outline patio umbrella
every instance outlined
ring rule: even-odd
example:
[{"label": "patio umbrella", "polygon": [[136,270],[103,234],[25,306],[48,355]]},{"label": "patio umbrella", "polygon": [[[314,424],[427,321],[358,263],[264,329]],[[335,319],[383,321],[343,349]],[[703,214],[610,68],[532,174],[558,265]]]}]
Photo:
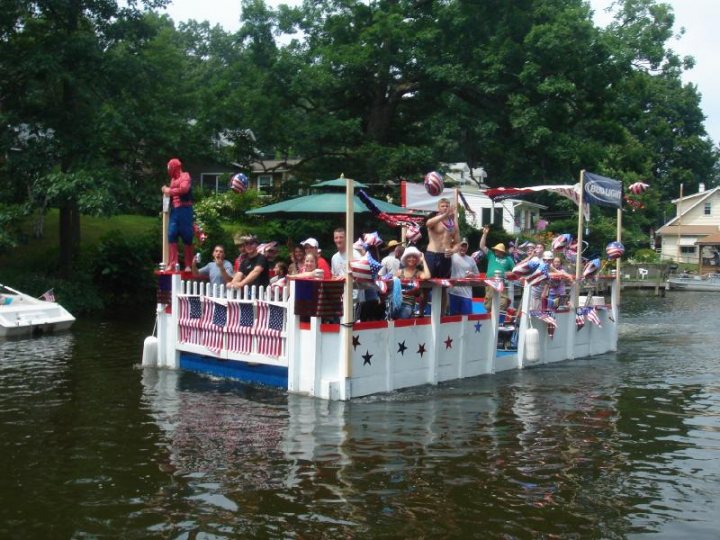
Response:
[{"label": "patio umbrella", "polygon": [[[346,198],[344,193],[318,193],[280,202],[263,207],[246,211],[251,215],[296,214],[346,214]],[[382,212],[394,214],[408,214],[412,213],[405,208],[377,199],[371,199]],[[354,214],[371,212],[358,197],[354,195]]]}]

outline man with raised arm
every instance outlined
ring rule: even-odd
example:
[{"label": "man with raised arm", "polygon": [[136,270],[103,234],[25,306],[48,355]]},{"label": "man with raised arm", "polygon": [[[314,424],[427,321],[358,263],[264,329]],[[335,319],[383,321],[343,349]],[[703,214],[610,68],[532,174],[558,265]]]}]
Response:
[{"label": "man with raised arm", "polygon": [[[514,263],[511,257],[507,255],[505,247],[503,243],[498,243],[489,250],[486,244],[488,234],[490,229],[488,225],[484,225],[479,247],[482,252],[487,255],[488,265],[486,274],[488,278],[504,278],[506,272],[513,271]],[[505,311],[511,302],[504,287],[500,297],[500,310]],[[484,304],[487,311],[490,312],[492,304],[492,296],[494,292],[492,288],[487,286]]]},{"label": "man with raised arm", "polygon": [[425,222],[428,232],[429,240],[425,256],[425,260],[433,278],[449,278],[451,274],[452,254],[458,250],[459,242],[459,234],[455,207],[451,205],[449,199],[441,198],[438,202],[438,211]]}]

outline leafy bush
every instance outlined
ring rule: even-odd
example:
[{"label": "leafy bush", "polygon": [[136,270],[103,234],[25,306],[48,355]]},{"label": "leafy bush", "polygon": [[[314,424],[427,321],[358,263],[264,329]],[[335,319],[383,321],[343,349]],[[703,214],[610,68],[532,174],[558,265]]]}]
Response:
[{"label": "leafy bush", "polygon": [[103,236],[96,247],[89,265],[93,281],[100,289],[105,299],[114,303],[133,303],[147,298],[153,299],[152,291],[155,287],[155,280],[153,272],[161,250],[160,237],[156,235],[146,235],[138,237],[130,237],[115,229]]},{"label": "leafy bush", "polygon": [[660,262],[660,258],[658,254],[654,250],[647,248],[643,248],[635,251],[632,257],[634,261],[642,263],[653,263]]}]

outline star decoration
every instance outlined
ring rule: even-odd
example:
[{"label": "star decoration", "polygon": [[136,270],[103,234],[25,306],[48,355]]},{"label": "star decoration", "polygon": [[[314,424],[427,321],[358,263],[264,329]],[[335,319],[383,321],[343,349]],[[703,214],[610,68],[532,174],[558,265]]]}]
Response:
[{"label": "star decoration", "polygon": [[361,345],[360,344],[359,335],[354,335],[352,339],[352,342],[353,350],[356,350],[357,346]]},{"label": "star decoration", "polygon": [[366,351],[365,355],[362,355],[363,361],[363,365],[371,365],[371,361],[370,361],[373,355],[368,353],[370,352],[366,350]]},{"label": "star decoration", "polygon": [[482,325],[479,321],[474,325],[475,331],[475,333],[479,333],[482,326]]},{"label": "star decoration", "polygon": [[426,351],[424,342],[423,344],[420,344],[417,353],[421,355],[421,359]]},{"label": "star decoration", "polygon": [[405,344],[405,340],[402,342],[398,342],[398,350],[397,352],[404,356],[404,353],[407,348],[408,348]]},{"label": "star decoration", "polygon": [[446,346],[446,349],[451,349],[453,340],[452,340],[449,335],[448,337],[444,342]]}]

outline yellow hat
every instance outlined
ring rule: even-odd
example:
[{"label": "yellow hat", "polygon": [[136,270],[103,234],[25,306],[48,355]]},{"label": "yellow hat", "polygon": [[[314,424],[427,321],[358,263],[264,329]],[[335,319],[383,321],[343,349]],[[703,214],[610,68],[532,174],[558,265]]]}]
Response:
[{"label": "yellow hat", "polygon": [[500,251],[504,253],[506,252],[506,249],[503,243],[499,243],[493,247],[492,246],[492,250],[496,251]]}]

